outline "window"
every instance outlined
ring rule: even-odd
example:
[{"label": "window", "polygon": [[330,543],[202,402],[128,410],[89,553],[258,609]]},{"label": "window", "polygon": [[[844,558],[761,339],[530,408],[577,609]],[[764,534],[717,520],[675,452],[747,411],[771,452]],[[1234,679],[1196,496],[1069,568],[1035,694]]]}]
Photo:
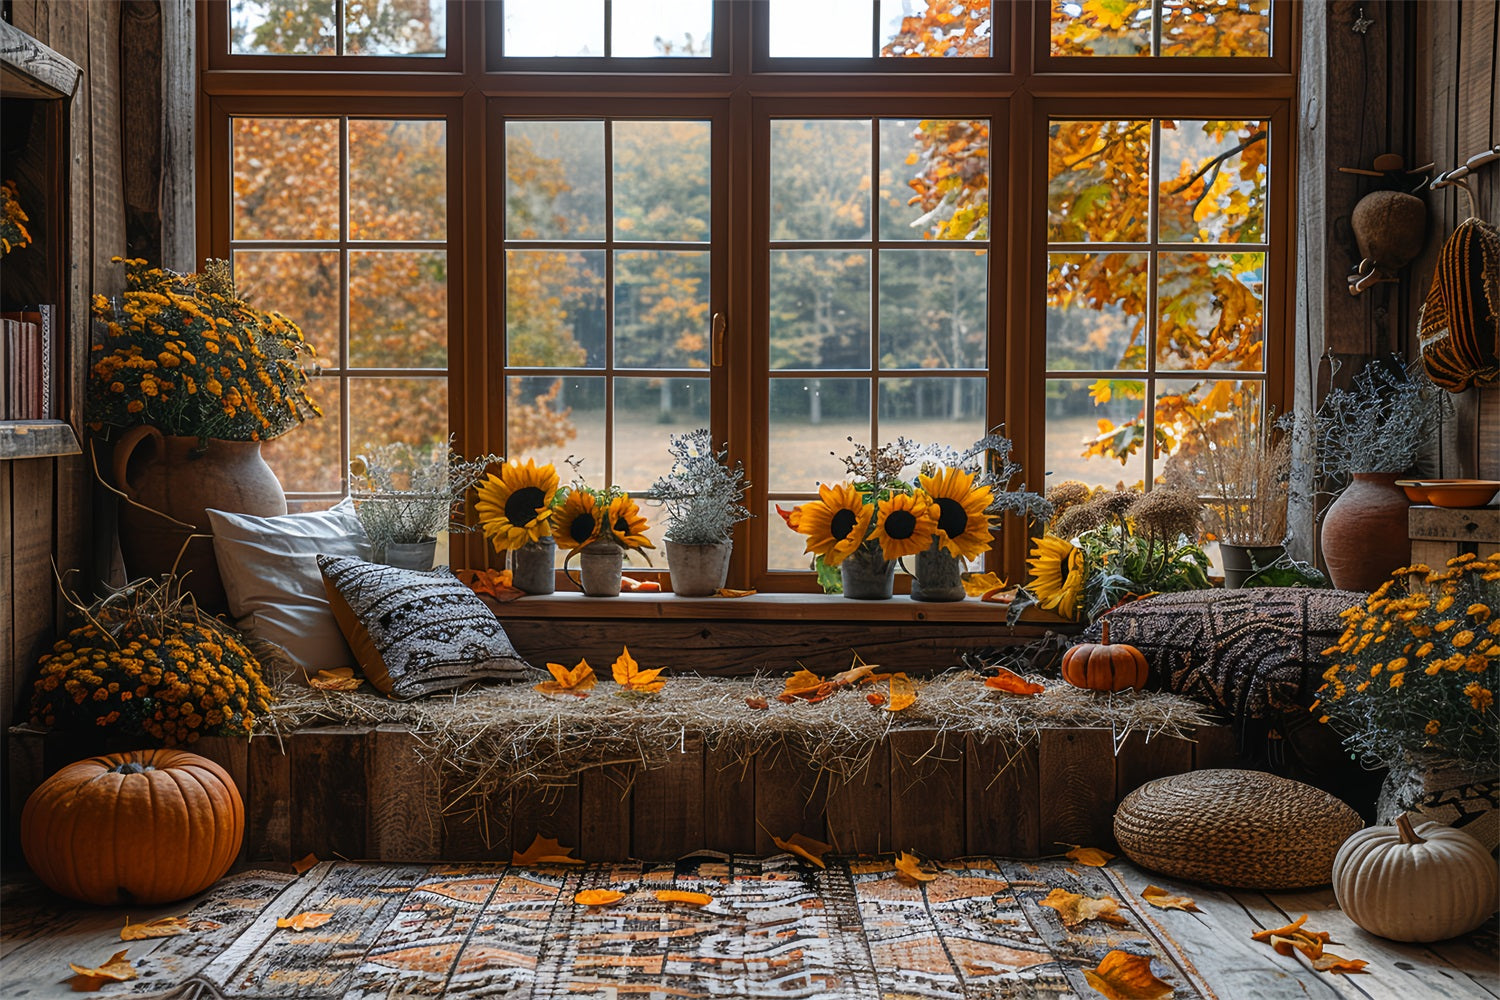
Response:
[{"label": "window", "polygon": [[[706,424],[749,469],[753,518],[737,537],[733,583],[768,590],[816,591],[801,543],[776,514],[844,472],[834,455],[901,437],[962,447],[1003,423],[1035,489],[1062,478],[1149,485],[1168,471],[1194,420],[1211,422],[1246,395],[1279,407],[1287,393],[1290,118],[1295,89],[1287,11],[1268,0],[1054,0],[1033,4],[916,0],[596,0],[569,5],[564,32],[553,4],[530,0],[445,4],[420,0],[216,0],[204,20],[205,239],[269,305],[299,320],[325,356],[325,421],[267,449],[294,498],[326,504],[341,494],[347,457],[388,438],[430,442],[453,430],[464,450],[556,461],[575,455],[587,480],[640,490],[665,468],[667,435]],[[991,568],[1019,576],[1026,546],[1021,525],[1011,525],[990,556]]]}]

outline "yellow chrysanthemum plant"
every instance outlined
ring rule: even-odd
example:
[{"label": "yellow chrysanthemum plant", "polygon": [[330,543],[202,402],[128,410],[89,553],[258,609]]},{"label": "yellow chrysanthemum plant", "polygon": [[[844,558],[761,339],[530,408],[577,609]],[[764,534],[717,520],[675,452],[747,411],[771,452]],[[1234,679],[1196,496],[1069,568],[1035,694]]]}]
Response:
[{"label": "yellow chrysanthemum plant", "polygon": [[307,391],[309,372],[316,373],[316,353],[297,324],[278,312],[264,312],[236,294],[229,262],[209,259],[200,273],[182,275],[147,266],[145,260],[113,258],[125,266],[126,287],[122,297],[95,296],[91,305],[98,341],[92,346],[87,416],[94,430],[150,425],[169,435],[242,441],[270,440],[323,413]]},{"label": "yellow chrysanthemum plant", "polygon": [[18,201],[16,181],[11,180],[0,181],[0,257],[28,246],[32,243],[32,238],[25,225],[30,220]]},{"label": "yellow chrysanthemum plant", "polygon": [[1351,751],[1386,766],[1405,764],[1466,767],[1491,776],[1500,770],[1500,717],[1495,698],[1500,685],[1500,555],[1500,551],[1483,557],[1462,554],[1437,571],[1423,565],[1399,569],[1362,604],[1343,613],[1345,628],[1337,643],[1322,652],[1327,665],[1313,710],[1319,720],[1339,730]]},{"label": "yellow chrysanthemum plant", "polygon": [[500,467],[498,474],[492,473],[476,487],[476,510],[480,528],[498,553],[511,551],[553,535],[553,522],[559,500],[559,477],[552,463],[539,466],[529,458],[524,465],[513,458]]}]

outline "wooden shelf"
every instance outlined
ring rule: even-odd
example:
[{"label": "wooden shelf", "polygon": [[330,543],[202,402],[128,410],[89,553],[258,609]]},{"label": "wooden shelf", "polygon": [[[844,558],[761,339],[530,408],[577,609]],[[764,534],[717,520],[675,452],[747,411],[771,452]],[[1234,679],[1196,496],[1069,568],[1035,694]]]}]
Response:
[{"label": "wooden shelf", "polygon": [[64,421],[0,421],[0,461],[42,458],[81,454],[81,447],[72,427]]},{"label": "wooden shelf", "polygon": [[70,98],[75,92],[82,77],[81,68],[49,47],[9,23],[0,21],[0,91],[7,95],[47,99]]}]

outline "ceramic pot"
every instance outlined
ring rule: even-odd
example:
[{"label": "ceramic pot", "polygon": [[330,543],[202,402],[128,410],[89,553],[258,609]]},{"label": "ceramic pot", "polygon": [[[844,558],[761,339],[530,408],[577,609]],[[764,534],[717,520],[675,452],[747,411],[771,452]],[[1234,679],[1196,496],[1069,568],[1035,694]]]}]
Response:
[{"label": "ceramic pot", "polygon": [[680,597],[709,597],[726,584],[733,540],[727,539],[718,543],[700,544],[678,543],[668,539],[665,544],[672,591]]},{"label": "ceramic pot", "polygon": [[1224,575],[1224,589],[1241,589],[1260,571],[1268,568],[1285,554],[1284,546],[1246,546],[1220,542],[1220,552]]},{"label": "ceramic pot", "polygon": [[1410,563],[1411,548],[1408,523],[1409,499],[1395,481],[1406,477],[1404,473],[1355,473],[1351,482],[1325,514],[1321,536],[1321,551],[1333,586],[1340,590],[1372,591],[1388,579],[1394,570]]},{"label": "ceramic pot", "polygon": [[840,563],[840,571],[844,597],[859,600],[872,600],[889,599],[893,596],[894,578],[896,562],[885,560],[878,548],[872,550],[862,545]]},{"label": "ceramic pot", "polygon": [[579,560],[579,576],[577,584],[586,596],[597,597],[616,597],[620,594],[623,571],[623,549],[611,540],[602,539],[591,543],[578,551]]},{"label": "ceramic pot", "polygon": [[530,595],[547,595],[555,592],[556,541],[550,535],[536,541],[525,544],[511,553],[512,583],[518,589]]},{"label": "ceramic pot", "polygon": [[436,556],[437,538],[430,538],[415,542],[389,542],[376,555],[375,561],[399,568],[423,571],[429,571],[433,569]]},{"label": "ceramic pot", "polygon": [[928,549],[915,555],[911,584],[911,598],[918,601],[935,602],[963,601],[966,595],[961,576],[964,562],[943,549],[935,539]]},{"label": "ceramic pot", "polygon": [[208,439],[204,448],[197,437],[164,435],[156,427],[140,426],[128,430],[114,446],[112,469],[115,486],[130,499],[118,505],[119,539],[128,578],[155,577],[171,572],[175,561],[184,591],[192,594],[202,610],[214,612],[227,611],[227,601],[215,558],[206,508],[258,516],[274,516],[287,514],[285,495],[275,475],[261,455],[261,443]]}]

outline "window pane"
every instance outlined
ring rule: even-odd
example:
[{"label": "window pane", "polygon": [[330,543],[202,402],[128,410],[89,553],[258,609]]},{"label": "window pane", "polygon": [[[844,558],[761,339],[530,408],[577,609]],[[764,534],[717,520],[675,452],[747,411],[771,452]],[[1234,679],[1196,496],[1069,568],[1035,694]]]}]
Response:
[{"label": "window pane", "polygon": [[341,408],[339,379],[330,377],[315,377],[310,380],[309,393],[322,411],[323,417],[309,419],[284,435],[264,443],[262,447],[263,455],[285,488],[302,492],[337,492],[343,489],[344,468],[341,458]]},{"label": "window pane", "polygon": [[447,366],[448,314],[447,256],[443,251],[380,251],[349,253],[349,297],[350,365],[369,368],[443,368]]},{"label": "window pane", "polygon": [[[319,363],[325,367],[340,367],[340,254],[336,251],[235,251],[232,256],[237,294],[262,307],[279,311],[298,324],[307,340],[317,350]],[[285,480],[298,483],[296,488],[304,490],[300,480]]]},{"label": "window pane", "polygon": [[1158,210],[1160,239],[1165,242],[1236,243],[1265,242],[1268,134],[1267,123],[1260,121],[1163,121],[1160,126],[1160,152]]},{"label": "window pane", "polygon": [[1159,255],[1157,365],[1165,369],[1220,369],[1258,371],[1264,370],[1262,317],[1265,255],[1261,253],[1207,254],[1199,253],[1163,253]]},{"label": "window pane", "polygon": [[507,184],[506,237],[510,239],[603,239],[605,235],[604,188],[604,124],[599,121],[575,122],[508,122],[505,127]]},{"label": "window pane", "polygon": [[709,363],[710,305],[708,300],[710,263],[708,252],[645,252],[616,253],[614,275],[615,366],[635,368],[707,368]]},{"label": "window pane", "polygon": [[233,118],[232,123],[233,167],[233,238],[239,240],[275,239],[334,240],[340,236],[339,120],[335,119]]},{"label": "window pane", "polygon": [[987,57],[991,54],[991,0],[879,0],[879,20],[881,28],[881,57]]},{"label": "window pane", "polygon": [[1173,379],[1157,383],[1154,477],[1159,481],[1165,477],[1183,477],[1185,481],[1194,482],[1190,460],[1201,448],[1200,426],[1213,440],[1225,440],[1235,426],[1234,411],[1247,397],[1259,408],[1263,385],[1257,381]]},{"label": "window pane", "polygon": [[506,252],[506,304],[505,308],[507,365],[519,367],[603,367],[605,355],[605,318],[604,251],[514,250]]},{"label": "window pane", "polygon": [[871,121],[778,120],[771,122],[771,235],[773,240],[833,240],[868,239],[870,234]]},{"label": "window pane", "polygon": [[878,123],[880,131],[881,238],[886,240],[921,239],[984,239],[988,237],[989,188],[989,122],[967,120],[883,120]]},{"label": "window pane", "polygon": [[[648,489],[657,477],[664,474],[672,463],[667,448],[669,436],[709,426],[710,417],[709,406],[710,387],[707,378],[645,378],[623,377],[614,379],[613,482],[635,494]],[[653,523],[661,518],[660,509],[654,513],[648,509],[647,516]]]},{"label": "window pane", "polygon": [[1046,382],[1046,444],[1048,481],[1054,483],[1074,478],[1093,486],[1135,485],[1144,482],[1145,400],[1146,382],[1130,380],[1053,379]]},{"label": "window pane", "polygon": [[712,0],[613,0],[611,19],[611,55],[618,57],[709,57],[712,52]]},{"label": "window pane", "polygon": [[1231,57],[1267,57],[1270,53],[1270,0],[1162,0],[1161,55],[1169,57],[1199,57],[1208,56]]},{"label": "window pane", "polygon": [[835,456],[849,455],[853,447],[848,439],[864,444],[871,440],[869,379],[839,378],[805,379],[797,378],[772,379],[769,386],[770,420],[769,450],[773,458],[768,474],[768,489],[773,492],[804,493],[814,489],[817,483],[843,481],[844,467]]},{"label": "window pane", "polygon": [[1151,55],[1152,0],[1107,0],[1103,3],[1086,0],[1051,0],[1051,56],[1147,56]]},{"label": "window pane", "polygon": [[446,33],[446,0],[345,0],[344,8],[345,22],[344,52],[351,55],[412,55],[439,56],[445,53]]},{"label": "window pane", "polygon": [[1052,121],[1049,127],[1048,158],[1048,240],[1054,242],[1135,242],[1147,239],[1151,122],[1139,121]]},{"label": "window pane", "polygon": [[592,487],[603,486],[605,434],[605,380],[602,376],[582,377],[524,376],[507,379],[506,440],[505,455],[523,460],[533,457],[539,465],[550,461],[556,466],[562,483],[569,484],[574,474],[564,461],[571,455],[581,460],[580,472]]},{"label": "window pane", "polygon": [[1050,371],[1127,369],[1144,371],[1147,362],[1146,323],[1148,275],[1146,254],[1098,254],[1053,253],[1048,255],[1047,336],[1046,368]]},{"label": "window pane", "polygon": [[925,444],[941,444],[964,449],[984,435],[986,427],[986,380],[982,378],[881,378],[879,382],[879,403],[880,437],[882,441],[893,441],[899,436]]},{"label": "window pane", "polygon": [[604,31],[603,0],[571,0],[565,8],[550,0],[503,0],[503,31],[502,54],[508,57],[602,57],[604,53]]},{"label": "window pane", "polygon": [[841,369],[870,367],[870,251],[820,250],[772,250],[771,255],[770,355],[771,368]]},{"label": "window pane", "polygon": [[873,12],[876,6],[869,0],[769,0],[769,55],[779,58],[868,58],[873,56]]},{"label": "window pane", "polygon": [[349,155],[349,226],[351,239],[390,240],[442,240],[446,238],[447,193],[446,122],[440,121],[350,119],[348,127]]},{"label": "window pane", "polygon": [[887,369],[916,368],[981,368],[985,366],[987,315],[986,275],[987,255],[969,250],[923,249],[917,250],[882,251],[879,258],[879,311],[880,367]]},{"label": "window pane", "polygon": [[710,123],[698,121],[620,121],[613,125],[613,199],[615,239],[625,241],[708,241],[710,234]]},{"label": "window pane", "polygon": [[230,0],[231,52],[235,54],[255,54],[330,55],[335,53],[335,0]]},{"label": "window pane", "polygon": [[768,502],[764,514],[768,528],[768,569],[772,571],[806,571],[812,569],[813,556],[805,551],[807,537],[791,529],[777,511],[778,504],[783,510],[789,510],[812,497],[795,498]]},{"label": "window pane", "polygon": [[374,447],[393,442],[427,445],[447,441],[449,424],[446,378],[353,378],[348,381],[350,396],[350,434],[351,454],[358,454]]}]

